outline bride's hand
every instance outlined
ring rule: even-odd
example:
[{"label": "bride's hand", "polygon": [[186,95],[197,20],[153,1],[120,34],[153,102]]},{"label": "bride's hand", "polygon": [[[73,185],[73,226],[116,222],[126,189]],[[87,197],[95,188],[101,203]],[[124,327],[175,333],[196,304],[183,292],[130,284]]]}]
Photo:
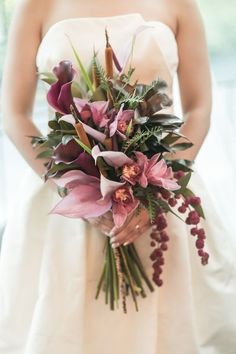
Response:
[{"label": "bride's hand", "polygon": [[112,229],[113,229],[115,225],[114,224],[112,213],[113,212],[109,211],[103,215],[99,217],[93,218],[83,219],[86,221],[97,228],[103,233],[108,236],[110,236],[110,233]]},{"label": "bride's hand", "polygon": [[144,209],[143,208],[138,216],[135,212],[134,212],[127,220],[123,227],[119,229],[114,228],[112,231],[114,235],[111,235],[111,243],[113,248],[118,247],[121,245],[125,246],[133,242],[139,237],[145,233],[150,227],[151,226],[149,217],[148,212]]}]

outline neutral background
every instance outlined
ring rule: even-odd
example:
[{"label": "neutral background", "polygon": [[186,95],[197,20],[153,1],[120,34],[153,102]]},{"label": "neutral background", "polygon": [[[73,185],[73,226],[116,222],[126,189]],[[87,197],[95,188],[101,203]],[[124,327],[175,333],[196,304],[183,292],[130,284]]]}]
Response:
[{"label": "neutral background", "polygon": [[[235,26],[236,20],[236,0],[199,0],[199,5],[204,19],[207,36],[209,52],[213,74],[218,88],[218,93],[223,107],[224,117],[222,117],[232,128],[235,132],[236,126],[236,30]],[[26,165],[25,163],[15,148],[4,135],[1,125],[1,105],[0,107],[0,233],[7,218],[8,212],[11,206],[11,202],[14,198],[18,182],[23,173]],[[0,83],[3,68],[8,29],[12,13],[14,9],[15,0],[0,0]],[[34,115],[34,119],[39,127],[43,130],[47,116],[44,100],[44,96],[41,84],[39,83]],[[215,97],[215,100],[219,99]]]}]

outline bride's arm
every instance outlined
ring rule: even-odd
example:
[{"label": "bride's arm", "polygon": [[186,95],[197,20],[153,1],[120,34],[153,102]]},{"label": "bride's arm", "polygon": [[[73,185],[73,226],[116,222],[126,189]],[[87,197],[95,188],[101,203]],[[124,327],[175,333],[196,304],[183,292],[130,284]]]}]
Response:
[{"label": "bride's arm", "polygon": [[[45,171],[44,160],[35,158],[39,151],[35,151],[31,146],[30,139],[26,136],[40,136],[40,132],[32,120],[32,113],[37,83],[36,66],[35,62],[37,50],[41,39],[41,21],[43,12],[39,1],[27,0],[23,0],[18,6],[13,17],[9,33],[7,52],[3,77],[1,94],[3,121],[3,128],[7,135],[17,148],[20,153],[33,170],[41,177]],[[54,188],[52,183],[49,184]]]},{"label": "bride's arm", "polygon": [[178,78],[179,82],[182,106],[185,124],[181,128],[181,132],[193,142],[194,146],[186,151],[175,154],[172,158],[182,158],[194,160],[206,136],[210,126],[211,104],[211,81],[208,56],[204,28],[200,13],[194,0],[179,0],[175,2],[178,22],[177,37],[179,56]]}]

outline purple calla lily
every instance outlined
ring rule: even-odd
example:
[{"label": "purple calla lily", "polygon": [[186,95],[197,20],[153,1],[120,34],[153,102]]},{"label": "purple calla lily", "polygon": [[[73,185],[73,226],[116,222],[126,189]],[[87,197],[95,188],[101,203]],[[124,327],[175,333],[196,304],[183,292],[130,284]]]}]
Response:
[{"label": "purple calla lily", "polygon": [[71,91],[71,86],[76,73],[72,66],[72,62],[65,60],[60,62],[58,66],[54,67],[53,72],[56,76],[58,80],[53,84],[51,86],[47,94],[47,99],[49,104],[58,112],[62,114],[67,114],[71,112],[70,107],[73,102],[73,97]]},{"label": "purple calla lily", "polygon": [[64,163],[68,165],[73,164],[77,164],[79,169],[80,169],[86,173],[93,176],[99,177],[99,173],[98,169],[95,165],[94,159],[88,153],[83,151],[83,150],[78,143],[76,143],[74,139],[72,139],[66,144],[61,144],[63,143],[58,144],[54,151],[53,157],[55,164]]}]

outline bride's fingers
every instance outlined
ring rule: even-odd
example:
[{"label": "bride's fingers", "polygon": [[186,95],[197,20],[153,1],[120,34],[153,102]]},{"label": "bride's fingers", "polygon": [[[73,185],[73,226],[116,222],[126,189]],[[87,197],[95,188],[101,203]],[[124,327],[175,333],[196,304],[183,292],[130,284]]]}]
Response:
[{"label": "bride's fingers", "polygon": [[128,242],[131,238],[132,237],[140,236],[143,232],[149,225],[149,221],[147,222],[146,220],[140,219],[141,220],[136,220],[133,222],[129,224],[127,228],[111,238],[111,243],[115,246],[117,246],[126,242],[127,240]]},{"label": "bride's fingers", "polygon": [[147,224],[139,230],[140,231],[133,234],[128,235],[127,238],[127,240],[122,244],[125,246],[129,244],[134,242],[137,238],[141,236],[149,229],[150,225],[151,224]]},{"label": "bride's fingers", "polygon": [[110,230],[114,227],[114,223],[111,219],[107,218],[106,218],[102,216],[103,217],[93,218],[88,219],[88,220],[92,225],[97,227],[101,229],[101,228],[105,228],[104,227]]}]

